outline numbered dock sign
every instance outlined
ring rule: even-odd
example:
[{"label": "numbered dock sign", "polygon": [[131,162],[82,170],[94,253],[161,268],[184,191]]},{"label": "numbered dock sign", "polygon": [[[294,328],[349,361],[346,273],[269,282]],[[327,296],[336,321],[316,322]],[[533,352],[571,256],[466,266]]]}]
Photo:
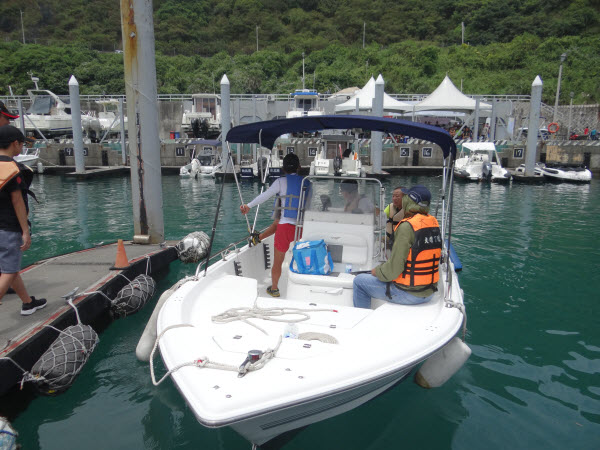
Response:
[{"label": "numbered dock sign", "polygon": [[432,152],[433,148],[431,147],[424,147],[422,150],[422,156],[425,158],[431,158],[432,156]]},{"label": "numbered dock sign", "polygon": [[524,151],[524,149],[522,148],[514,148],[514,158],[517,159],[523,159]]},{"label": "numbered dock sign", "polygon": [[401,147],[400,150],[400,156],[403,157],[410,157],[410,148],[406,147]]},{"label": "numbered dock sign", "polygon": [[74,149],[72,148],[64,148],[65,156],[71,157],[74,156]]},{"label": "numbered dock sign", "polygon": [[184,157],[185,155],[185,148],[183,147],[176,147],[175,152],[176,150],[176,156],[179,157]]},{"label": "numbered dock sign", "polygon": [[309,147],[308,150],[308,156],[311,157],[315,157],[317,153],[317,147]]},{"label": "numbered dock sign", "polygon": [[295,153],[295,147],[289,146],[287,147],[286,148],[286,154],[291,154]]}]

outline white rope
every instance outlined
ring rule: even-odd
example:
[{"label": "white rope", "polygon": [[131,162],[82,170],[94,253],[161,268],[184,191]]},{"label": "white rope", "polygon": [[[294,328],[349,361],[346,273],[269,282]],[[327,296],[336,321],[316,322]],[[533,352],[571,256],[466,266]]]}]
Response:
[{"label": "white rope", "polygon": [[[337,310],[329,309],[312,309],[290,308],[277,307],[263,308],[257,306],[257,300],[252,307],[246,307],[232,308],[227,310],[222,313],[211,318],[214,323],[227,323],[239,320],[258,329],[268,336],[268,333],[256,324],[248,321],[250,319],[258,319],[286,323],[297,323],[310,319],[309,312],[337,312]],[[287,315],[296,315],[302,317],[294,319],[286,319],[282,317]]]},{"label": "white rope", "polygon": [[463,324],[462,329],[463,337],[462,339],[464,343],[466,339],[467,321],[467,315],[466,310],[464,306],[464,304],[455,302],[449,299],[445,300],[446,307],[459,309],[458,310],[463,314]]}]

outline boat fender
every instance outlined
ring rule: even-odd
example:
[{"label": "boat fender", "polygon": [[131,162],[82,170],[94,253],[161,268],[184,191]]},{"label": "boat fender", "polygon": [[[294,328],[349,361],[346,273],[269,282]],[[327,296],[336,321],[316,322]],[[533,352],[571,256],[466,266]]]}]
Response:
[{"label": "boat fender", "polygon": [[210,243],[210,239],[206,233],[201,231],[199,232],[193,232],[189,234],[184,238],[175,246],[180,260],[185,263],[196,263],[202,260],[206,256]]},{"label": "boat fender", "polygon": [[415,382],[420,386],[427,389],[441,386],[460,369],[467,360],[471,354],[471,349],[459,337],[455,337],[440,350],[429,358],[421,367],[415,376]]},{"label": "boat fender", "polygon": [[63,329],[49,348],[34,365],[28,377],[23,380],[33,382],[37,390],[43,394],[54,395],[65,391],[74,381],[98,343],[99,339],[97,334],[90,325],[78,324]]},{"label": "boat fender", "polygon": [[17,444],[16,440],[19,434],[13,429],[11,425],[6,418],[0,416],[0,450],[14,450],[17,448]]},{"label": "boat fender", "polygon": [[159,313],[163,305],[168,299],[186,280],[185,279],[179,281],[161,295],[155,306],[154,310],[141,336],[136,348],[136,356],[139,361],[146,362],[150,361],[150,356],[157,338],[157,321]]},{"label": "boat fender", "polygon": [[154,294],[156,287],[156,282],[149,276],[141,273],[128,284],[121,289],[114,300],[112,300],[111,310],[118,315],[127,316],[138,312],[148,301]]}]

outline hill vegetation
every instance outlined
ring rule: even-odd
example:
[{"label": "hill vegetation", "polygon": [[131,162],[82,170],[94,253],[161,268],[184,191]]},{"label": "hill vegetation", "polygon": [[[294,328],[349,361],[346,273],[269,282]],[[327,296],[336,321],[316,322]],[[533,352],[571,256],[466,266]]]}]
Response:
[{"label": "hill vegetation", "polygon": [[[389,93],[428,93],[438,85],[446,73],[467,94],[529,94],[532,80],[539,74],[544,81],[544,102],[553,103],[561,54],[567,53],[561,85],[561,102],[566,104],[572,91],[576,103],[596,103],[600,101],[600,25],[599,0],[387,0],[154,0],[158,88],[161,93],[212,92],[219,89],[219,80],[226,72],[234,93],[290,92],[302,85],[302,52],[306,55],[306,86],[325,92],[352,86],[362,86],[370,76],[382,73]],[[0,46],[0,95],[6,95],[10,84],[17,95],[32,87],[28,71],[40,77],[42,86],[58,93],[68,93],[67,81],[72,73],[79,79],[82,94],[124,94],[122,55],[114,52],[121,48],[120,3],[116,0],[4,0],[0,5],[0,35],[4,41]],[[461,44],[461,21],[465,26],[465,44]],[[24,29],[26,45],[21,44]]]}]

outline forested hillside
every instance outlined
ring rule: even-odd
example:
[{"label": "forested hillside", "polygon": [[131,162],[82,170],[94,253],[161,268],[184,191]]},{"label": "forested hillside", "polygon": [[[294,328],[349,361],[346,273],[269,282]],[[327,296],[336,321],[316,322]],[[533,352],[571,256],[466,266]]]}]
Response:
[{"label": "forested hillside", "polygon": [[[306,85],[324,91],[364,84],[371,75],[384,74],[387,93],[428,93],[448,74],[459,87],[462,79],[464,92],[475,94],[529,94],[532,79],[539,74],[544,81],[544,100],[552,103],[561,54],[567,52],[561,88],[566,103],[572,90],[578,103],[600,102],[600,0],[198,0],[154,0],[154,13],[159,93],[213,92],[225,72],[230,79],[233,93],[289,92],[301,86],[302,52],[306,55]],[[79,79],[83,93],[122,93],[124,89],[122,73],[122,55],[113,52],[121,48],[120,2],[116,0],[3,0],[0,4],[0,82],[0,95],[6,95],[9,84],[17,94],[32,86],[27,71],[41,78],[43,86],[61,93],[67,92],[66,80],[72,73]],[[465,26],[465,44],[461,46],[461,21]],[[363,25],[366,46],[363,50]],[[26,45],[21,44],[24,30]]]}]

